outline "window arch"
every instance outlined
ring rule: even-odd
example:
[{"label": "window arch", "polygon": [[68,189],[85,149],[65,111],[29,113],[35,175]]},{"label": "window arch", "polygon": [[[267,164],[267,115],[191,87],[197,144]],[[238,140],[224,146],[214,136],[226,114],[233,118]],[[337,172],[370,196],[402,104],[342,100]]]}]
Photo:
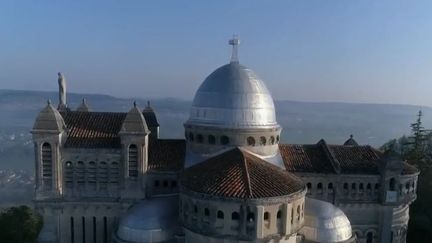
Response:
[{"label": "window arch", "polygon": [[329,182],[327,188],[330,193],[334,192],[333,191],[333,183],[330,182],[330,184]]},{"label": "window arch", "polygon": [[209,134],[208,139],[209,144],[215,144],[216,143],[216,139],[214,135],[210,135]]},{"label": "window arch", "polygon": [[277,219],[281,219],[282,217],[282,211],[280,210],[278,210],[277,215]]},{"label": "window arch", "polygon": [[43,143],[42,147],[41,147],[42,167],[42,174],[43,182],[44,186],[48,189],[51,188],[52,184],[51,177],[52,179],[52,162],[53,164],[52,157],[52,149],[50,144],[48,143]]},{"label": "window arch", "polygon": [[207,208],[205,208],[204,211],[204,216],[209,217],[210,215],[210,210]]},{"label": "window arch", "polygon": [[270,144],[272,144],[272,146],[275,142],[275,138],[276,137],[272,136],[270,138]]},{"label": "window arch", "polygon": [[138,175],[138,150],[136,145],[135,144],[131,144],[129,147],[128,156],[128,160],[129,164],[128,167],[129,177],[134,178],[136,178]]},{"label": "window arch", "polygon": [[72,162],[71,161],[67,161],[65,164],[65,184],[67,188],[72,188],[73,186],[73,173],[74,167]]},{"label": "window arch", "polygon": [[231,219],[234,220],[239,220],[240,218],[240,216],[238,212],[233,212],[231,216]]},{"label": "window arch", "polygon": [[94,161],[90,161],[88,164],[87,173],[87,177],[88,185],[91,190],[96,190],[97,178],[97,167],[95,162]]},{"label": "window arch", "polygon": [[217,218],[220,219],[224,219],[224,213],[223,212],[219,210],[217,213]]},{"label": "window arch", "polygon": [[323,186],[321,182],[317,184],[317,189],[318,193],[321,193],[323,190]]},{"label": "window arch", "polygon": [[98,180],[100,188],[101,189],[105,189],[107,188],[108,178],[108,166],[106,162],[103,161],[99,163],[98,174]]},{"label": "window arch", "polygon": [[262,136],[260,138],[260,145],[266,145],[267,141],[266,137]]},{"label": "window arch", "polygon": [[203,143],[204,141],[203,135],[202,134],[198,134],[197,137],[197,142],[199,143]]},{"label": "window arch", "polygon": [[280,136],[278,134],[276,137],[276,142],[278,143],[280,140]]},{"label": "window arch", "polygon": [[301,217],[300,209],[300,205],[298,205],[297,208],[297,221],[300,221],[300,215]]},{"label": "window arch", "polygon": [[250,137],[247,137],[247,145],[251,146],[255,146],[255,140],[252,136],[248,136]]},{"label": "window arch", "polygon": [[85,185],[85,165],[83,161],[78,161],[76,165],[75,172],[75,177],[77,181],[78,186],[80,187],[84,187]]},{"label": "window arch", "polygon": [[220,141],[222,145],[226,145],[229,144],[229,137],[224,135],[220,138]]},{"label": "window arch", "polygon": [[120,176],[119,170],[119,166],[118,162],[112,162],[110,167],[109,169],[110,177],[109,175],[110,183],[114,185],[115,185],[119,184],[119,174]]}]

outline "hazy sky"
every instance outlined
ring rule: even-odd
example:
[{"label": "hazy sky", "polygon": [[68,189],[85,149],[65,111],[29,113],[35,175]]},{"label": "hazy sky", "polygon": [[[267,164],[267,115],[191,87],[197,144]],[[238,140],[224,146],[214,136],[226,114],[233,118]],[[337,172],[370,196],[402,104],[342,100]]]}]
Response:
[{"label": "hazy sky", "polygon": [[57,72],[62,70],[68,81],[68,90],[74,92],[101,93],[124,97],[174,97],[190,99],[204,78],[215,69],[229,61],[231,49],[226,42],[236,32],[242,40],[239,53],[241,63],[253,69],[264,80],[275,98],[292,100],[419,104],[432,106],[432,1],[361,0],[271,1],[140,1],[136,0],[70,1],[31,1],[1,0],[0,5],[0,89],[57,90]]}]

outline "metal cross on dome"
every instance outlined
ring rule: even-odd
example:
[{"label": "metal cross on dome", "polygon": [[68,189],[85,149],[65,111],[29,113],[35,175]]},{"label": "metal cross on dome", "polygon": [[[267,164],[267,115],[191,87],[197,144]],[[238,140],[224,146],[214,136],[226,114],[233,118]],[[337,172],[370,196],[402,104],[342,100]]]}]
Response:
[{"label": "metal cross on dome", "polygon": [[234,35],[232,39],[229,40],[229,45],[232,45],[233,49],[232,47],[231,63],[239,63],[238,54],[238,47],[240,43],[240,40],[237,35]]}]

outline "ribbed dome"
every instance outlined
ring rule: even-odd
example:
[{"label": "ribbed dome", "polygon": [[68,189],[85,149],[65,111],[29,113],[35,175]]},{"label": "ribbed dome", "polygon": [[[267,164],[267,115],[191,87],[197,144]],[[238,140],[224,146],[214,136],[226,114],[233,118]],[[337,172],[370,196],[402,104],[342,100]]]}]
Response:
[{"label": "ribbed dome", "polygon": [[262,80],[257,77],[252,70],[235,62],[234,61],[217,69],[206,78],[196,93],[193,102],[189,121],[187,123],[203,125],[216,126],[229,128],[268,127],[277,125],[273,100],[271,95]]}]

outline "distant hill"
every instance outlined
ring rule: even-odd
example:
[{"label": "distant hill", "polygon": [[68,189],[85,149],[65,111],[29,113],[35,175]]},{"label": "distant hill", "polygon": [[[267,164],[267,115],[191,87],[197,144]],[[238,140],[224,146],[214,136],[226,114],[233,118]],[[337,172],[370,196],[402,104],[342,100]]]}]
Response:
[{"label": "distant hill", "polygon": [[[319,139],[323,138],[330,143],[341,144],[352,134],[360,144],[369,144],[377,147],[393,138],[409,133],[409,126],[414,120],[419,109],[423,110],[425,127],[432,127],[432,108],[408,105],[364,104],[340,103],[328,103],[285,101],[275,101],[278,122],[283,127],[282,142],[289,143],[316,143]],[[37,114],[45,105],[48,98],[57,104],[58,96],[56,92],[0,90],[0,169],[10,168],[19,169],[32,169],[34,165],[30,130]],[[156,111],[161,128],[160,129],[161,137],[170,138],[179,138],[183,136],[183,124],[188,117],[191,101],[168,98],[166,99],[152,99],[151,104]],[[67,98],[70,107],[74,110],[81,102],[82,98],[86,98],[87,102],[94,111],[128,111],[131,107],[134,99],[142,109],[148,100],[141,98],[117,98],[112,96],[96,94],[83,94],[69,93]]]}]

